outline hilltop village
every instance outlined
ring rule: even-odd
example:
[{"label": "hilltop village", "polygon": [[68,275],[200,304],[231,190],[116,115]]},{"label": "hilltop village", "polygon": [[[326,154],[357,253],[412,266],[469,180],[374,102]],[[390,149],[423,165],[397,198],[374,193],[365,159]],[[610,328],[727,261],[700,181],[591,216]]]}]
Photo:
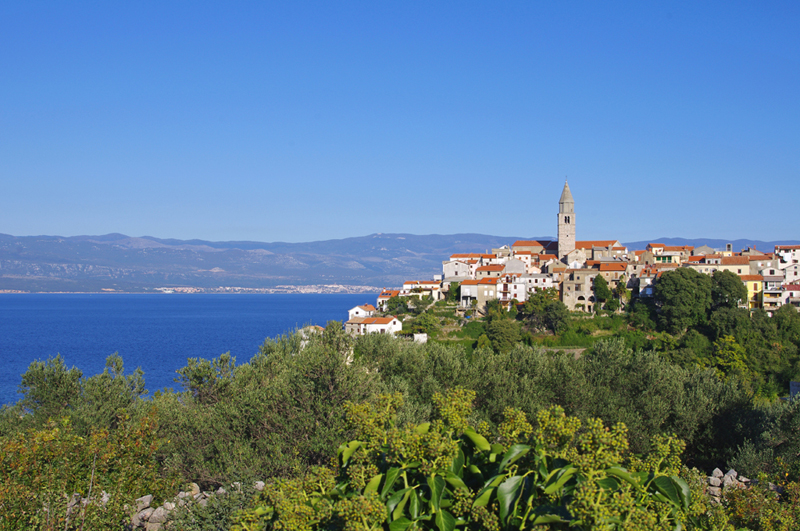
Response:
[{"label": "hilltop village", "polygon": [[800,246],[775,246],[774,252],[766,253],[751,247],[735,253],[729,243],[724,250],[705,246],[669,246],[659,243],[650,243],[645,250],[630,251],[616,239],[600,240],[577,240],[577,220],[575,204],[569,185],[566,181],[559,202],[556,240],[521,240],[484,253],[453,254],[442,264],[442,273],[429,280],[408,280],[399,289],[384,289],[378,296],[376,305],[367,304],[350,309],[345,329],[356,335],[374,332],[395,333],[402,330],[402,322],[390,313],[393,299],[411,297],[435,302],[446,298],[457,302],[459,312],[483,314],[492,300],[508,310],[523,303],[540,290],[552,290],[569,311],[593,313],[600,310],[603,303],[595,294],[600,276],[611,293],[627,292],[628,297],[619,297],[605,309],[620,310],[631,298],[653,298],[654,288],[664,272],[680,268],[690,268],[707,275],[720,271],[730,271],[739,277],[748,294],[738,306],[751,310],[762,309],[770,316],[783,305],[800,306]]}]

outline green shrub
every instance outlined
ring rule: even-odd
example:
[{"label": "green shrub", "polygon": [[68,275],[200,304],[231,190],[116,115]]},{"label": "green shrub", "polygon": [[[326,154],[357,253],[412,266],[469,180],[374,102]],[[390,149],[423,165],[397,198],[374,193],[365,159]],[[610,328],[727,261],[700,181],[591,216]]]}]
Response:
[{"label": "green shrub", "polygon": [[566,417],[559,408],[540,412],[535,430],[523,413],[510,408],[495,434],[471,427],[468,420],[475,394],[458,388],[444,395],[436,395],[439,416],[434,422],[400,428],[393,420],[401,396],[382,396],[377,404],[347,405],[347,412],[357,438],[339,447],[336,469],[319,468],[297,478],[272,482],[254,501],[253,507],[238,514],[233,530],[280,529],[392,530],[521,529],[545,525],[552,529],[707,529],[704,504],[694,504],[689,486],[668,467],[655,466],[648,470],[627,470],[621,464],[627,447],[625,426],[616,424],[610,431],[594,419],[583,430],[578,419]]},{"label": "green shrub", "polygon": [[256,491],[249,483],[245,485],[225,485],[225,494],[216,494],[205,500],[206,505],[202,505],[195,500],[191,499],[184,505],[171,512],[168,518],[167,528],[182,531],[226,531],[230,528],[232,516],[249,506]]},{"label": "green shrub", "polygon": [[[156,435],[155,415],[152,411],[138,421],[121,418],[117,429],[112,432],[105,430],[94,431],[84,438],[76,434],[68,419],[49,423],[42,429],[33,429],[0,439],[0,529],[41,529],[46,530],[79,529],[121,529],[131,513],[124,505],[131,505],[134,499],[147,493],[159,499],[173,492],[178,482],[161,476],[155,455],[163,443]],[[93,501],[85,506],[79,504],[68,512],[68,503],[74,492]],[[103,492],[109,496],[106,504],[99,503]]]}]

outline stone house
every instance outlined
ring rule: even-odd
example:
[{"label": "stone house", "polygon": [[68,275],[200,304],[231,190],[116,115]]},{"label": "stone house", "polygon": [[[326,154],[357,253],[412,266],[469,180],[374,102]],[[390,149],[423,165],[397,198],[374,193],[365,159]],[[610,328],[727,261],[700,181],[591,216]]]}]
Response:
[{"label": "stone house", "polygon": [[499,299],[502,295],[498,292],[503,288],[497,285],[503,281],[498,277],[487,277],[482,279],[469,280],[462,282],[460,290],[460,306],[464,308],[470,308],[474,305],[478,310],[483,310],[489,300]]},{"label": "stone house", "polygon": [[567,307],[570,310],[582,309],[589,312],[593,311],[595,303],[593,288],[593,280],[600,273],[594,269],[581,268],[583,269],[569,269],[564,273],[561,285],[561,297],[562,301]]},{"label": "stone house", "polygon": [[500,277],[506,267],[503,265],[484,265],[476,269],[476,279],[480,280],[484,278],[496,278]]}]

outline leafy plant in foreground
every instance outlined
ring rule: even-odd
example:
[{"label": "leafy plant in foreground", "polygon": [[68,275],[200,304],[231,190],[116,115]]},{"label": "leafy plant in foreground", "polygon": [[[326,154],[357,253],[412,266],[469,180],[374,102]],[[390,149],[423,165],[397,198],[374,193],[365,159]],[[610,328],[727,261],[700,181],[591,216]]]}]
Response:
[{"label": "leafy plant in foreground", "polygon": [[347,404],[347,414],[357,438],[340,446],[335,467],[318,468],[301,477],[273,482],[255,499],[253,507],[237,515],[233,529],[243,531],[260,529],[427,530],[486,530],[546,528],[596,530],[707,529],[703,505],[694,503],[689,485],[675,473],[675,446],[668,437],[661,441],[660,459],[634,461],[631,471],[621,466],[627,447],[626,428],[620,423],[610,429],[593,419],[583,429],[579,419],[565,416],[559,407],[539,412],[535,429],[522,412],[509,408],[494,435],[483,425],[476,429],[468,424],[475,392],[457,389],[435,396],[440,418],[420,425],[396,426],[395,412],[402,401],[400,394],[381,396],[377,403]]}]

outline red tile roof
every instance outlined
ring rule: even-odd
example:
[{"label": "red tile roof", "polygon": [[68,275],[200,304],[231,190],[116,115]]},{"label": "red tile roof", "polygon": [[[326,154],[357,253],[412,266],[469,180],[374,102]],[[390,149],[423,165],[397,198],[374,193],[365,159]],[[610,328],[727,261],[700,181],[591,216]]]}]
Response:
[{"label": "red tile roof", "polygon": [[624,263],[608,262],[601,262],[600,265],[600,271],[625,271],[628,264]]},{"label": "red tile roof", "polygon": [[380,299],[384,298],[387,299],[396,296],[398,296],[400,292],[399,290],[384,290],[384,291],[380,293],[378,298]]},{"label": "red tile roof", "polygon": [[738,256],[734,256],[730,257],[722,257],[721,262],[722,265],[749,265],[750,260],[746,257]]},{"label": "red tile roof", "polygon": [[746,281],[763,281],[763,276],[761,275],[740,275],[741,280]]},{"label": "red tile roof", "polygon": [[502,265],[485,265],[487,266],[482,266],[477,268],[476,271],[490,272],[499,271],[503,271],[506,267]]},{"label": "red tile roof", "polygon": [[362,323],[365,324],[388,324],[393,323],[391,322],[397,318],[393,316],[387,317],[379,317],[363,318]]}]

